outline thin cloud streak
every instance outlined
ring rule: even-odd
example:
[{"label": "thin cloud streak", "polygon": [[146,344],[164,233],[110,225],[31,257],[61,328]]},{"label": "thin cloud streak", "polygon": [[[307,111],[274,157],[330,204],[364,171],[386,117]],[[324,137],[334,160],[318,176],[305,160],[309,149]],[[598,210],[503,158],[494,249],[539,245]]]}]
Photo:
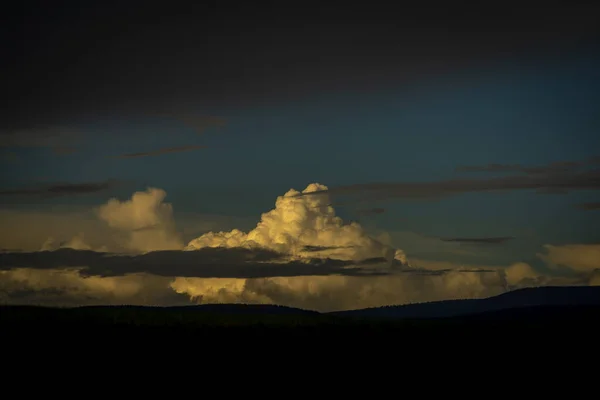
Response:
[{"label": "thin cloud streak", "polygon": [[321,246],[307,245],[302,248],[302,251],[307,252],[317,252],[324,251],[342,249],[353,248],[356,246]]},{"label": "thin cloud streak", "polygon": [[26,129],[10,130],[0,129],[0,148],[65,148],[70,147],[75,142],[81,140],[83,134],[79,130],[66,126],[53,126],[40,125]]},{"label": "thin cloud streak", "polygon": [[482,166],[458,166],[455,170],[458,172],[496,172],[500,173],[509,172],[515,172],[534,175],[537,174],[545,174],[567,172],[572,171],[585,166],[600,164],[600,157],[592,157],[584,161],[557,161],[544,166],[525,166],[521,164],[503,164],[493,163]]},{"label": "thin cloud streak", "polygon": [[164,118],[179,122],[192,129],[199,135],[203,134],[207,130],[211,128],[221,128],[227,125],[227,121],[225,118],[216,116],[202,116],[190,114],[157,113],[159,114],[151,114],[155,117]]},{"label": "thin cloud streak", "polygon": [[48,185],[43,187],[26,189],[0,190],[0,196],[37,196],[52,197],[77,195],[97,193],[106,191],[116,187],[119,182],[112,180],[107,180],[109,181],[84,183],[71,183]]},{"label": "thin cloud streak", "polygon": [[79,150],[78,149],[74,147],[62,146],[55,146],[57,147],[52,147],[52,150],[55,155],[67,155],[75,153]]},{"label": "thin cloud streak", "polygon": [[439,240],[446,242],[472,243],[493,244],[499,244],[504,243],[510,240],[514,239],[514,237],[483,237],[481,238],[439,238]]},{"label": "thin cloud streak", "polygon": [[600,210],[600,202],[589,202],[587,203],[583,203],[576,205],[577,208],[583,210],[589,211],[594,210]]},{"label": "thin cloud streak", "polygon": [[296,197],[305,196],[314,196],[322,194],[336,195],[359,194],[372,200],[391,198],[422,199],[442,198],[465,193],[486,192],[495,192],[521,190],[536,190],[540,194],[555,193],[559,191],[567,192],[573,190],[595,190],[600,189],[600,168],[581,172],[555,175],[539,175],[513,176],[483,179],[468,179],[431,182],[379,183],[356,184],[334,187],[324,190],[297,194]]},{"label": "thin cloud streak", "polygon": [[111,156],[111,158],[135,158],[152,156],[189,151],[208,148],[204,145],[187,145],[185,146],[172,147],[162,148],[154,151],[133,153],[126,154],[115,156]]},{"label": "thin cloud streak", "polygon": [[185,125],[195,130],[197,134],[202,134],[208,129],[214,127],[221,128],[225,126],[227,122],[224,118],[218,117],[207,117],[185,116],[174,117]]}]

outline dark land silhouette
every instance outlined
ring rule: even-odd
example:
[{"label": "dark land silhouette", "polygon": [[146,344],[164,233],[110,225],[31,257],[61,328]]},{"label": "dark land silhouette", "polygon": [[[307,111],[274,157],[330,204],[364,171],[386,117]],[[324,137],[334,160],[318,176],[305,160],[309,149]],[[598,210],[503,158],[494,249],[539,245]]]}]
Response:
[{"label": "dark land silhouette", "polygon": [[501,332],[520,336],[555,335],[568,329],[572,333],[597,336],[600,331],[600,287],[542,287],[517,290],[493,297],[475,300],[455,300],[326,313],[274,305],[214,304],[191,306],[161,307],[129,306],[90,306],[69,308],[5,305],[0,308],[0,329],[3,335],[21,339],[35,335],[67,337],[87,337],[122,338],[145,337],[181,339],[207,337],[220,340],[232,334],[239,338],[311,337],[316,336],[329,340],[375,337],[403,340],[422,339],[431,335],[459,334],[468,336],[497,334]]},{"label": "dark land silhouette", "polygon": [[354,317],[379,318],[447,318],[470,315],[485,314],[495,315],[500,311],[518,315],[521,309],[528,308],[528,309],[560,307],[574,307],[593,306],[600,307],[600,287],[586,286],[571,287],[549,286],[547,287],[525,288],[507,292],[500,295],[481,299],[452,300],[380,307],[336,312],[333,315]]}]

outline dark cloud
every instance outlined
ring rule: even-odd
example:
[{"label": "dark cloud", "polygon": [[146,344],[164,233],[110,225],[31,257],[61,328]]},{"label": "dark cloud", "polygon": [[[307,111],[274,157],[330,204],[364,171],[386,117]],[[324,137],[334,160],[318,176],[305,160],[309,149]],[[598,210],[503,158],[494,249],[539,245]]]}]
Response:
[{"label": "dark cloud", "polygon": [[514,239],[514,237],[484,237],[480,238],[438,238],[441,240],[447,242],[473,243],[476,244],[500,244],[508,241]]},{"label": "dark cloud", "polygon": [[[75,153],[84,142],[90,138],[90,133],[83,129],[69,126],[37,124],[23,129],[6,129],[0,125],[0,148],[49,148],[57,155],[65,155]],[[226,119],[214,116],[162,115],[155,115],[151,114],[142,116],[165,118],[177,121],[193,129],[199,134],[212,127],[220,128],[226,125]],[[178,147],[166,148],[148,152],[123,155],[117,157],[139,157],[191,150],[203,148],[203,146],[188,145]],[[106,131],[104,135],[110,135],[111,131]]]},{"label": "dark cloud", "polygon": [[155,156],[164,154],[182,152],[189,151],[206,148],[208,146],[200,145],[188,145],[184,146],[172,147],[162,148],[154,151],[134,153],[127,154],[116,156],[111,157],[113,158],[135,158],[151,156]]},{"label": "dark cloud", "polygon": [[145,273],[165,277],[224,278],[234,278],[245,279],[304,276],[328,276],[332,275],[364,277],[397,274],[424,275],[441,275],[452,272],[495,272],[481,269],[470,270],[442,269],[432,270],[392,263],[382,257],[371,258],[357,261],[349,261],[324,258],[312,258],[301,261],[287,261],[282,258],[282,254],[264,249],[224,248],[205,248],[193,251],[158,251],[133,255],[104,253],[87,250],[77,250],[65,248],[52,251],[26,252],[0,252],[0,270],[9,270],[17,268],[25,268],[45,270],[66,269],[81,269],[80,274],[87,276],[121,276],[138,273]]},{"label": "dark cloud", "polygon": [[600,210],[600,202],[586,202],[588,203],[582,203],[575,206],[578,208],[584,210]]},{"label": "dark cloud", "polygon": [[333,250],[339,249],[352,248],[356,246],[321,246],[307,245],[302,248],[302,251],[307,252],[315,252]]},{"label": "dark cloud", "polygon": [[387,274],[385,270],[372,269],[368,266],[389,263],[385,258],[376,258],[357,261],[346,261],[330,259],[310,259],[303,262],[296,261],[288,262],[282,261],[282,255],[268,250],[236,248],[232,249],[220,248],[205,248],[193,251],[157,251],[139,255],[110,254],[84,250],[62,249],[53,251],[5,253],[0,254],[0,269],[7,270],[15,268],[54,269],[86,267],[81,274],[100,276],[118,276],[135,273],[146,273],[162,276],[168,276],[208,278],[252,278],[337,275],[358,276]]},{"label": "dark cloud", "polygon": [[600,189],[600,169],[593,169],[589,170],[558,174],[522,175],[481,179],[459,179],[433,182],[399,183],[376,183],[356,184],[334,187],[324,190],[307,193],[302,193],[295,196],[313,196],[322,194],[337,195],[359,195],[364,199],[378,200],[388,198],[429,199],[441,198],[465,193],[486,192],[495,192],[521,190],[535,190],[541,194],[562,191],[566,192],[574,190],[595,190]]},{"label": "dark cloud", "polygon": [[491,172],[506,173],[515,172],[534,175],[539,174],[547,174],[567,172],[573,171],[580,168],[600,163],[600,157],[592,157],[584,161],[561,161],[553,162],[547,165],[541,166],[527,166],[520,164],[503,164],[493,163],[482,166],[458,166],[455,171],[462,172]]},{"label": "dark cloud", "polygon": [[0,196],[34,196],[49,197],[70,196],[92,194],[104,192],[112,189],[122,184],[122,182],[111,180],[102,182],[82,183],[71,183],[48,185],[41,187],[25,189],[27,188],[8,190],[0,190]]},{"label": "dark cloud", "polygon": [[433,270],[421,268],[414,268],[414,270],[410,272],[415,275],[436,276],[441,276],[446,274],[455,272],[466,273],[497,273],[498,271],[493,269],[475,268],[469,268],[471,269],[466,268],[450,269],[449,268],[443,269],[437,269]]},{"label": "dark cloud", "polygon": [[2,50],[3,102],[0,110],[3,127],[21,127],[39,123],[47,127],[61,121],[99,114],[124,115],[197,110],[204,113],[216,108],[234,109],[336,89],[386,87],[442,74],[483,62],[543,54],[564,58],[566,51],[583,43],[594,43],[598,35],[598,5],[554,2],[543,7],[486,3],[481,6],[450,4],[434,7],[413,2],[399,13],[396,4],[388,2],[338,6],[321,4],[316,8],[303,5],[291,8],[286,4],[254,5],[221,3],[208,7],[202,2],[186,2],[186,6],[154,1],[145,2],[143,9],[133,4],[112,1],[82,2],[60,0],[52,3],[38,1],[14,4],[6,9],[0,37]]}]

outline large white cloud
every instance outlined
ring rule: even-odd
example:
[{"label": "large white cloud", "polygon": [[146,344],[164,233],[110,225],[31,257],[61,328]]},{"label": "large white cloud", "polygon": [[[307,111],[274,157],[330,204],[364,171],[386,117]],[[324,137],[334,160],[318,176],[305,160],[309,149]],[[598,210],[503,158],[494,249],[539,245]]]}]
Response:
[{"label": "large white cloud", "polygon": [[103,231],[104,244],[95,239],[91,245],[86,239],[86,235],[81,231],[67,239],[58,240],[52,235],[45,240],[39,249],[43,251],[54,250],[61,248],[69,248],[77,250],[85,250],[141,253],[160,250],[180,250],[184,247],[181,235],[177,232],[174,219],[172,205],[164,202],[166,195],[165,190],[154,188],[149,188],[145,191],[135,192],[129,200],[121,201],[113,197],[93,211],[97,220],[95,225],[88,222],[82,226],[88,225],[88,231],[95,233]]},{"label": "large white cloud", "polygon": [[[247,233],[236,229],[229,232],[210,232],[190,241],[185,250],[194,250],[206,247],[261,247],[300,258],[307,257],[327,257],[336,259],[353,260],[381,257],[406,263],[406,256],[402,250],[394,249],[369,236],[358,223],[345,224],[332,207],[328,194],[296,197],[300,192],[292,189],[277,198],[274,209],[262,215],[261,220],[254,229]],[[311,183],[301,193],[307,193],[328,189],[323,184]]]},{"label": "large white cloud", "polygon": [[[506,266],[469,265],[414,259],[410,271],[417,272],[423,267],[425,273],[408,273],[403,269],[389,270],[385,264],[377,264],[391,274],[383,276],[301,276],[253,278],[200,278],[176,276],[156,276],[144,271],[144,265],[137,266],[140,273],[117,276],[88,276],[79,269],[39,269],[17,268],[0,272],[0,298],[7,303],[28,301],[44,304],[113,304],[117,303],[169,305],[184,298],[200,303],[228,302],[243,303],[271,303],[325,311],[460,298],[477,298],[495,295],[512,288],[550,284],[599,284],[600,265],[597,245],[571,245],[567,246],[546,246],[547,254],[538,255],[551,266],[564,266],[570,269],[572,276],[551,278],[540,274],[529,264],[519,262]],[[330,258],[354,261],[374,257],[386,257],[391,261],[407,263],[404,251],[390,247],[383,236],[379,240],[369,236],[358,223],[345,223],[337,216],[326,194],[315,196],[295,196],[301,192],[292,189],[276,199],[274,210],[262,214],[259,224],[247,233],[237,229],[227,232],[210,232],[192,240],[185,247],[175,227],[172,205],[164,202],[167,193],[160,189],[150,188],[145,191],[134,193],[128,201],[113,199],[96,209],[96,223],[101,223],[107,232],[94,236],[97,226],[92,224],[84,233],[67,235],[62,231],[55,242],[51,237],[42,246],[44,250],[63,248],[100,250],[105,249],[142,253],[158,250],[197,250],[208,247],[239,248],[263,248],[289,255],[288,259]],[[315,183],[307,186],[303,193],[327,189],[322,185]],[[97,244],[100,237],[114,240],[103,245]]]},{"label": "large white cloud", "polygon": [[[536,286],[540,284],[559,285],[588,284],[586,280],[541,277],[532,272],[527,264],[517,263],[505,269],[487,270],[451,270],[440,273],[410,273],[396,272],[390,275],[361,277],[353,276],[302,276],[246,279],[234,278],[214,278],[160,277],[145,272],[120,276],[86,276],[79,268],[44,270],[21,268],[0,272],[0,301],[7,303],[26,303],[59,305],[104,304],[126,304],[165,305],[182,304],[184,300],[202,304],[213,303],[277,304],[321,311],[328,311],[442,300],[487,297],[502,293],[509,288]],[[588,283],[598,285],[597,275]]]},{"label": "large white cloud", "polygon": [[[0,300],[7,303],[19,303],[49,305],[119,304],[131,304],[150,305],[158,303],[169,293],[169,278],[159,277],[146,274],[135,274],[113,277],[89,276],[82,275],[79,268],[41,270],[25,268],[17,268],[6,271],[0,271]],[[17,295],[16,300],[11,297]]]},{"label": "large white cloud", "polygon": [[183,243],[175,228],[172,205],[162,202],[166,196],[165,190],[150,188],[143,192],[137,192],[133,194],[130,200],[122,201],[111,199],[104,205],[98,208],[98,216],[112,228],[127,233],[126,247],[130,250],[144,252],[160,250],[177,250],[183,248]]},{"label": "large white cloud", "polygon": [[551,245],[544,246],[548,253],[541,253],[537,255],[551,267],[555,268],[559,266],[567,267],[575,271],[582,272],[590,272],[600,268],[600,244],[570,244],[561,246]]},{"label": "large white cloud", "polygon": [[376,277],[323,276],[267,278],[242,280],[222,279],[207,280],[195,278],[177,278],[170,285],[176,292],[188,294],[192,300],[201,303],[224,302],[251,303],[271,303],[324,311],[328,311],[429,301],[466,298],[480,298],[502,293],[505,289],[506,283],[500,271],[484,272],[463,272],[454,271],[439,275],[399,274]]},{"label": "large white cloud", "polygon": [[[440,275],[399,274],[377,277],[317,276],[245,279],[161,277],[143,273],[112,277],[86,276],[78,268],[43,270],[21,268],[8,271],[0,271],[0,300],[9,304],[13,301],[38,304],[66,305],[89,304],[137,304],[170,305],[180,296],[198,303],[233,303],[276,304],[323,311],[327,311],[459,298],[478,298],[498,294],[504,291],[505,281],[500,271],[484,272],[459,272],[455,271]],[[19,297],[11,299],[15,293]]]}]

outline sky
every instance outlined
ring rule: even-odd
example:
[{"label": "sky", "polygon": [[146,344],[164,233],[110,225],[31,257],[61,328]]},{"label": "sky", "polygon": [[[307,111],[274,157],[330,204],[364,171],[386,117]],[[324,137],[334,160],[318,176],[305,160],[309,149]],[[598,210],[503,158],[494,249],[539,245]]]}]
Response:
[{"label": "sky", "polygon": [[150,2],[142,9],[112,1],[15,5],[2,22],[2,102],[0,124],[0,302],[36,304],[186,304],[216,302],[274,303],[323,311],[446,299],[485,297],[523,286],[556,285],[594,285],[600,283],[600,65],[600,6],[559,1],[532,8],[505,4],[487,8],[382,4],[330,6],[245,6]]}]

